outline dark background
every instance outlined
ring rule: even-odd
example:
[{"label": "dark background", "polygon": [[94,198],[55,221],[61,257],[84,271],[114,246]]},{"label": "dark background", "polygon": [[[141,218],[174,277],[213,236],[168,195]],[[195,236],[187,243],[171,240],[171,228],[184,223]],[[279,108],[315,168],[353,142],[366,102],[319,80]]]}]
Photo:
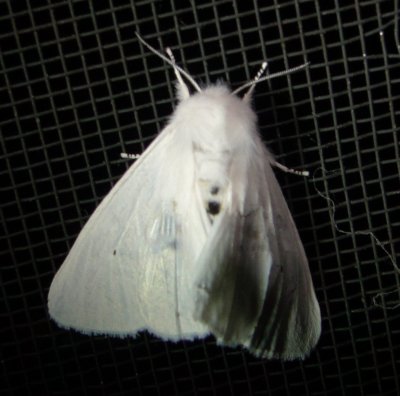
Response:
[{"label": "dark background", "polygon": [[[221,395],[400,395],[400,278],[395,263],[400,254],[400,183],[399,114],[400,96],[398,2],[388,1],[210,1],[10,1],[0,1],[0,183],[1,201],[0,262],[1,290],[0,333],[1,351],[0,394],[5,395]],[[256,359],[244,350],[218,347],[212,337],[195,342],[166,343],[145,333],[132,340],[90,337],[58,328],[49,318],[46,306],[48,287],[87,218],[132,162],[120,159],[120,152],[141,153],[160,131],[174,108],[174,75],[171,67],[137,43],[136,30],[156,48],[171,47],[178,62],[199,82],[207,83],[222,79],[235,88],[252,78],[263,60],[268,60],[270,73],[311,61],[308,69],[258,85],[253,99],[264,141],[282,164],[311,171],[309,178],[276,172],[304,243],[322,314],[322,337],[309,359],[287,363]]]}]

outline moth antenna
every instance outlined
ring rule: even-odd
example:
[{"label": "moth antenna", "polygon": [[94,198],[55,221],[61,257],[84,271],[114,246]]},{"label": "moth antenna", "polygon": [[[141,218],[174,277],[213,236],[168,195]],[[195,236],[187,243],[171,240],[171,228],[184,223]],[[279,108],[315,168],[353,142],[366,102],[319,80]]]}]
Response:
[{"label": "moth antenna", "polygon": [[253,77],[252,83],[250,86],[250,87],[243,97],[244,102],[248,102],[250,99],[253,91],[257,83],[260,79],[262,75],[265,71],[267,68],[268,64],[267,62],[263,62],[259,70],[254,78]]},{"label": "moth antenna", "polygon": [[179,83],[178,90],[178,95],[180,100],[183,100],[189,98],[190,96],[189,90],[187,86],[184,82],[182,78],[181,74],[176,64],[175,58],[170,48],[168,46],[165,51],[170,58],[173,66],[174,72],[176,76]]},{"label": "moth antenna", "polygon": [[149,44],[136,32],[135,33],[139,41],[152,52],[158,56],[173,67],[175,69],[173,70],[178,70],[181,74],[187,78],[187,79],[193,86],[198,92],[201,92],[201,88],[199,86],[194,80],[187,72],[177,65],[167,57],[158,51]]},{"label": "moth antenna", "polygon": [[254,81],[254,80],[244,84],[231,93],[235,95],[244,89],[248,87],[254,86],[256,84],[260,82],[272,79],[278,77],[294,73],[309,66],[310,62],[308,62],[303,64],[283,71],[271,74],[267,76],[260,78],[256,81]]}]

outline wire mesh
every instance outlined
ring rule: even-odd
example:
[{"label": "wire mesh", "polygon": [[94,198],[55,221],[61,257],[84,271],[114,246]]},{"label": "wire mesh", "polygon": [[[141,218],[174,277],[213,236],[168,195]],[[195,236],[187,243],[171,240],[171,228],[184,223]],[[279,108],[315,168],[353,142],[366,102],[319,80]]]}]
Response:
[{"label": "wire mesh", "polygon": [[[290,395],[400,395],[400,294],[399,270],[396,265],[400,242],[399,56],[398,3],[389,1],[323,2],[312,0],[279,2],[211,0],[198,2],[158,1],[82,1],[1,1],[0,5],[0,40],[1,246],[1,373],[0,390],[3,395],[118,395],[131,394],[190,395],[247,394]],[[263,139],[281,162],[289,166],[311,170],[310,179],[277,173],[305,246],[322,314],[323,333],[317,347],[305,361],[285,362],[256,359],[243,350],[217,346],[212,336],[195,342],[167,343],[144,332],[134,339],[93,338],[59,328],[49,319],[46,304],[50,283],[87,218],[130,164],[120,157],[120,152],[141,153],[165,124],[175,105],[174,76],[171,68],[138,44],[136,30],[156,48],[171,47],[179,64],[204,85],[222,78],[234,89],[251,78],[265,59],[272,73],[310,61],[308,70],[258,85],[253,99]]]}]

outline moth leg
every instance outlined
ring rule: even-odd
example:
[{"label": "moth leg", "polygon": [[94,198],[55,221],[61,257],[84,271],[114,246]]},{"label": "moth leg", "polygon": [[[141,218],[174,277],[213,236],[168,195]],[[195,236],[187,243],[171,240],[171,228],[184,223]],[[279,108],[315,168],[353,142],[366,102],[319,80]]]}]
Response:
[{"label": "moth leg", "polygon": [[140,154],[136,154],[124,153],[120,153],[121,158],[126,159],[137,159],[142,155]]},{"label": "moth leg", "polygon": [[252,93],[254,90],[257,83],[267,68],[268,64],[264,61],[261,66],[255,77],[254,77],[252,81],[253,83],[243,97],[243,100],[246,102],[250,101],[250,100]]},{"label": "moth leg", "polygon": [[284,171],[284,172],[291,173],[298,175],[305,176],[309,176],[309,172],[307,171],[301,171],[289,168],[283,165],[276,161],[272,160],[271,159],[271,164],[276,167]]}]

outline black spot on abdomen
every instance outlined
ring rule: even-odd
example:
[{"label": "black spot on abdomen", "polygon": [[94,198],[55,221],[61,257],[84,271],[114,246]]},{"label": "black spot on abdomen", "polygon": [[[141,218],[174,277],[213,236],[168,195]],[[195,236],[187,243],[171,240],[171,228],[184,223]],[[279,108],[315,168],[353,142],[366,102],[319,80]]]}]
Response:
[{"label": "black spot on abdomen", "polygon": [[221,206],[220,202],[216,201],[208,201],[208,203],[207,212],[212,215],[216,215],[220,212]]},{"label": "black spot on abdomen", "polygon": [[210,192],[212,195],[216,195],[218,194],[220,189],[219,188],[218,186],[212,186],[210,190]]}]

